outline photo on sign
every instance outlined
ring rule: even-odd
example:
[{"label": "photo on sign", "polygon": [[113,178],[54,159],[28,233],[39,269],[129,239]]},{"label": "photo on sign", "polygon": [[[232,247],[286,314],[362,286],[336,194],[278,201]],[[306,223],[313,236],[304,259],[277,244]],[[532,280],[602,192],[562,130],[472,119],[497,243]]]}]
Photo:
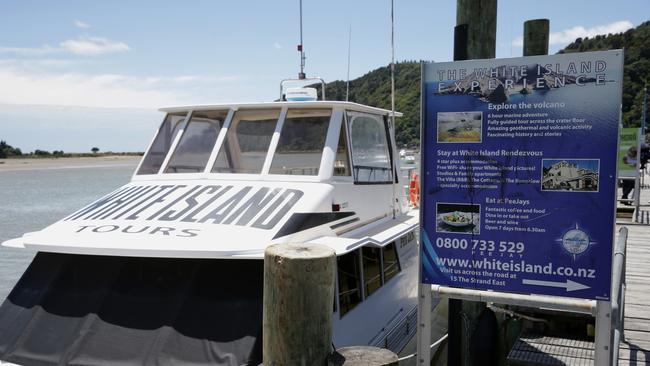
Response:
[{"label": "photo on sign", "polygon": [[436,232],[472,234],[476,235],[480,233],[480,205],[476,204],[450,203],[436,203]]},{"label": "photo on sign", "polygon": [[542,159],[542,174],[541,187],[542,191],[582,192],[598,192],[599,186],[599,177],[600,161],[597,159]]},{"label": "photo on sign", "polygon": [[437,143],[480,143],[482,140],[482,112],[478,111],[471,111],[467,112],[437,112]]}]

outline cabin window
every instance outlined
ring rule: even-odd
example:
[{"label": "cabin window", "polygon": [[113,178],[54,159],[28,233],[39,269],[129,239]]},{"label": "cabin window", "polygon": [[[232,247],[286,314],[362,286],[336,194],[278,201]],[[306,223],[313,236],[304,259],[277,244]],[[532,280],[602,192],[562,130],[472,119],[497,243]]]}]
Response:
[{"label": "cabin window", "polygon": [[380,116],[353,112],[348,112],[353,170],[355,183],[392,183],[392,172],[386,130],[384,121]]},{"label": "cabin window", "polygon": [[165,170],[165,173],[196,173],[203,172],[209,159],[221,127],[223,124],[228,112],[226,109],[221,111],[215,111],[197,112],[193,113],[189,122],[185,128],[180,140]]},{"label": "cabin window", "polygon": [[387,282],[398,274],[401,269],[400,266],[395,242],[393,242],[382,248],[383,266],[384,282]]},{"label": "cabin window", "polygon": [[298,109],[289,109],[285,118],[277,147],[272,162],[269,173],[274,174],[303,175],[318,175],[332,110]]},{"label": "cabin window", "polygon": [[334,164],[333,176],[350,176],[351,174],[349,164],[349,158],[346,127],[345,128],[346,123],[344,121],[341,125],[337,150],[336,156]]},{"label": "cabin window", "polygon": [[[341,256],[337,256],[338,280],[338,291],[340,316],[342,317],[364,299],[369,297],[399,273],[401,269],[396,248],[395,241],[381,248],[377,247],[365,246]],[[360,276],[363,272],[363,278]],[[337,309],[336,304],[334,309]]]},{"label": "cabin window", "polygon": [[143,160],[137,173],[138,175],[151,174],[157,174],[179,131],[182,130],[185,119],[187,115],[187,112],[183,112],[179,113],[169,113],[163,122],[149,150]]},{"label": "cabin window", "polygon": [[352,309],[362,301],[360,271],[359,250],[356,250],[337,257],[338,278],[339,290],[339,304],[340,316],[342,316]]},{"label": "cabin window", "polygon": [[272,109],[266,110],[256,109],[254,110],[240,110],[235,113],[212,170],[213,173],[240,173],[257,174],[261,173],[281,109]]},{"label": "cabin window", "polygon": [[381,248],[373,247],[363,247],[362,250],[363,267],[364,279],[364,286],[366,297],[370,296],[372,294],[382,286],[381,254]]}]

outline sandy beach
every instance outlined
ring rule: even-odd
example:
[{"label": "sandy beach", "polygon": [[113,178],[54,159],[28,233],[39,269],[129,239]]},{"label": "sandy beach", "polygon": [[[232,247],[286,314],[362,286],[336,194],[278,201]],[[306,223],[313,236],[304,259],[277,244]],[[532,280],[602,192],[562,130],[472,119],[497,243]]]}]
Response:
[{"label": "sandy beach", "polygon": [[131,166],[135,168],[142,156],[116,156],[80,157],[58,158],[34,158],[0,159],[0,172],[13,171],[33,170],[56,169],[75,169],[84,168],[107,167],[127,167]]}]

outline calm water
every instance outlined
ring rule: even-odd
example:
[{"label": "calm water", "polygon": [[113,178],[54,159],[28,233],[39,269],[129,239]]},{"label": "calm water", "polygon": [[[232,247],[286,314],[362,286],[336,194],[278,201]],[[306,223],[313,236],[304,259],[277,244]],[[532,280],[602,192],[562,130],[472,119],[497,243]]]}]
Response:
[{"label": "calm water", "polygon": [[[128,182],[136,166],[130,166],[89,168],[65,168],[0,172],[0,207],[2,207],[2,219],[0,219],[0,242],[20,236],[26,232],[37,231],[51,224],[105,194]],[[0,302],[4,300],[33,258],[34,251],[0,247]]]}]

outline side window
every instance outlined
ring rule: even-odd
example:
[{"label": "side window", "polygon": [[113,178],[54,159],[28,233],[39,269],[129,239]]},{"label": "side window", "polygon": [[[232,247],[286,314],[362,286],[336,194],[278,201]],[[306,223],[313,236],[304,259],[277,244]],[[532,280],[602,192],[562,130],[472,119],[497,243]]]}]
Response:
[{"label": "side window", "polygon": [[[382,248],[366,246],[348,253],[337,258],[340,312],[341,317],[352,309],[365,298],[366,299],[378,290],[385,284],[397,275],[401,270],[396,249],[396,244],[393,242]],[[363,273],[363,284],[362,282],[361,273]],[[336,303],[333,310],[336,311]]]},{"label": "side window", "polygon": [[[333,176],[350,176],[351,174],[349,163],[348,140],[347,136],[346,121],[344,120],[341,125],[337,150],[335,159],[334,163],[334,167]],[[345,115],[343,119],[348,119]]]},{"label": "side window", "polygon": [[275,151],[269,173],[274,174],[303,175],[318,175],[332,110],[300,109],[289,109],[285,118],[278,144]]},{"label": "side window", "polygon": [[364,281],[364,285],[366,297],[370,296],[372,294],[382,286],[381,254],[381,248],[373,247],[363,247],[362,250],[363,265]]},{"label": "side window", "polygon": [[383,261],[383,265],[384,281],[387,282],[394,277],[401,270],[396,249],[396,244],[393,242],[382,248]]},{"label": "side window", "polygon": [[348,312],[361,302],[362,298],[361,291],[360,265],[359,256],[359,249],[338,257],[337,256],[338,277],[339,291],[340,315],[342,316]]},{"label": "side window", "polygon": [[351,146],[354,180],[358,183],[392,183],[392,172],[387,138],[385,124],[381,116],[367,114],[354,112],[348,112],[348,125],[350,133]]},{"label": "side window", "polygon": [[221,111],[217,111],[197,112],[193,113],[188,124],[185,128],[180,140],[165,170],[165,173],[192,173],[203,172],[206,166],[221,128],[228,112],[226,109]]},{"label": "side window", "polygon": [[212,170],[213,173],[242,173],[257,174],[261,173],[268,151],[272,136],[275,130],[280,111],[279,109],[267,110],[241,110],[236,112],[228,129],[224,143],[221,147]]},{"label": "side window", "polygon": [[171,113],[167,115],[160,128],[149,150],[144,158],[140,167],[137,173],[138,175],[149,174],[157,174],[170,148],[178,133],[183,127],[183,123],[188,112],[183,112],[181,113]]}]

